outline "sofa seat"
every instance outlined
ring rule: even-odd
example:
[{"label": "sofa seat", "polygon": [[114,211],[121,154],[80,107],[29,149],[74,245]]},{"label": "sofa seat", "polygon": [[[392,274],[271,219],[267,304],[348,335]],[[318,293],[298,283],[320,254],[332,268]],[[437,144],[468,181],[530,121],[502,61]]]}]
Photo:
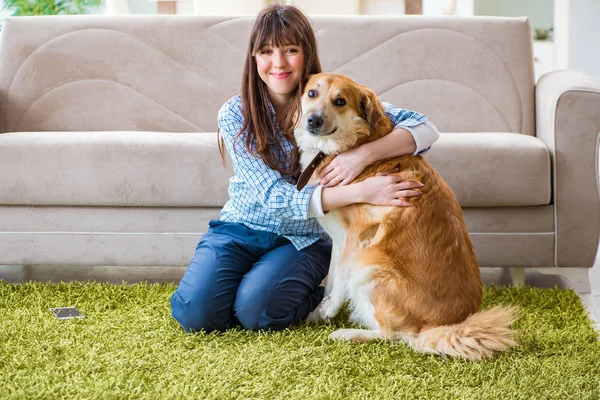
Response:
[{"label": "sofa seat", "polygon": [[487,132],[483,133],[442,133],[426,157],[452,189],[462,207],[529,206],[551,204],[551,163],[549,151],[544,143],[538,138],[528,135],[498,132]]},{"label": "sofa seat", "polygon": [[[11,170],[0,175],[0,186],[7,189],[0,192],[0,205],[102,206],[221,207],[228,199],[227,186],[231,172],[222,167],[215,133],[171,133],[122,131],[118,132],[28,132],[8,133],[0,136],[0,157]],[[539,139],[525,135],[506,133],[444,133],[427,156],[456,194],[463,207],[520,206],[547,205],[550,200],[550,159],[547,149]]]},{"label": "sofa seat", "polygon": [[7,189],[0,192],[0,205],[110,206],[222,207],[228,197],[227,190],[230,173],[222,167],[215,133],[171,133],[128,131],[99,132],[19,132],[0,135],[0,158],[11,167],[11,172],[0,174],[0,186]]}]

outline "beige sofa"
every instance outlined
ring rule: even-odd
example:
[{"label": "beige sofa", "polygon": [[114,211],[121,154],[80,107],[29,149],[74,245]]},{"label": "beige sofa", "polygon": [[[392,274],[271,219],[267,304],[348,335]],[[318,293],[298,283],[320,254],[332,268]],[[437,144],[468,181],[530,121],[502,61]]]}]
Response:
[{"label": "beige sofa", "polygon": [[[239,91],[242,65],[253,18],[182,16],[65,16],[8,18],[3,25],[0,52],[0,156],[0,264],[125,265],[187,265],[202,234],[226,200],[229,172],[222,167],[216,144],[216,114],[222,104]],[[313,17],[324,70],[343,73],[374,89],[383,100],[426,113],[443,133],[427,157],[454,190],[461,204],[481,267],[531,267],[591,267],[597,250],[600,228],[600,202],[598,192],[598,136],[600,129],[600,85],[581,73],[571,71],[551,72],[534,85],[531,26],[526,19],[492,18],[364,17]]]}]

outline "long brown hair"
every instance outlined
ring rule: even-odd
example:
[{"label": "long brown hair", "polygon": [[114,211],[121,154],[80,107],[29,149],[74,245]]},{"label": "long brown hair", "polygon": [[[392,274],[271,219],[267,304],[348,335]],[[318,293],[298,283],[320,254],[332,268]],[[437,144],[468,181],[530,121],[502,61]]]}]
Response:
[{"label": "long brown hair", "polygon": [[[321,72],[321,67],[318,55],[317,42],[313,28],[305,15],[297,8],[290,5],[272,4],[259,13],[252,28],[242,78],[241,95],[244,124],[234,140],[234,148],[240,135],[245,134],[245,147],[249,154],[262,159],[270,168],[283,174],[294,175],[299,171],[299,157],[293,134],[293,131],[300,113],[300,99],[309,75]],[[283,152],[283,145],[280,138],[275,136],[275,124],[270,111],[266,85],[259,76],[254,54],[266,45],[282,46],[294,43],[303,49],[304,57],[304,66],[302,76],[296,91],[290,97],[279,118],[281,130],[292,143],[294,148],[291,160],[283,166],[279,165],[276,153],[276,148]],[[219,132],[219,150],[224,161],[224,145]]]}]

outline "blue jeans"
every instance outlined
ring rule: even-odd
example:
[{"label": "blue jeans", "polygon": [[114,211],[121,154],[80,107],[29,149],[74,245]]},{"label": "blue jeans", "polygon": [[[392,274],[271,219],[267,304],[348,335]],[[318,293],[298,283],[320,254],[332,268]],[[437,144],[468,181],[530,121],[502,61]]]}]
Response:
[{"label": "blue jeans", "polygon": [[322,300],[324,289],[320,284],[328,272],[331,254],[331,245],[322,239],[299,252],[288,239],[273,233],[252,230],[244,225],[214,220],[209,223],[209,231],[204,234],[196,249],[196,253],[171,299],[172,315],[186,331],[220,331],[239,325],[252,330],[267,329],[282,330],[304,319]]}]

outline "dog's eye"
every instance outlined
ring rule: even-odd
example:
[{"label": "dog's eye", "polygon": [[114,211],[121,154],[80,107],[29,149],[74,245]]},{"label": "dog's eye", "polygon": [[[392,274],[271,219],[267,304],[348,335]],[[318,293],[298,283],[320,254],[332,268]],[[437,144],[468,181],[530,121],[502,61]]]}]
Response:
[{"label": "dog's eye", "polygon": [[317,92],[314,90],[309,90],[308,93],[308,97],[313,98],[317,97]]},{"label": "dog's eye", "polygon": [[342,106],[346,105],[346,103],[345,99],[341,98],[337,98],[339,99],[334,100],[334,105],[338,106]]}]

